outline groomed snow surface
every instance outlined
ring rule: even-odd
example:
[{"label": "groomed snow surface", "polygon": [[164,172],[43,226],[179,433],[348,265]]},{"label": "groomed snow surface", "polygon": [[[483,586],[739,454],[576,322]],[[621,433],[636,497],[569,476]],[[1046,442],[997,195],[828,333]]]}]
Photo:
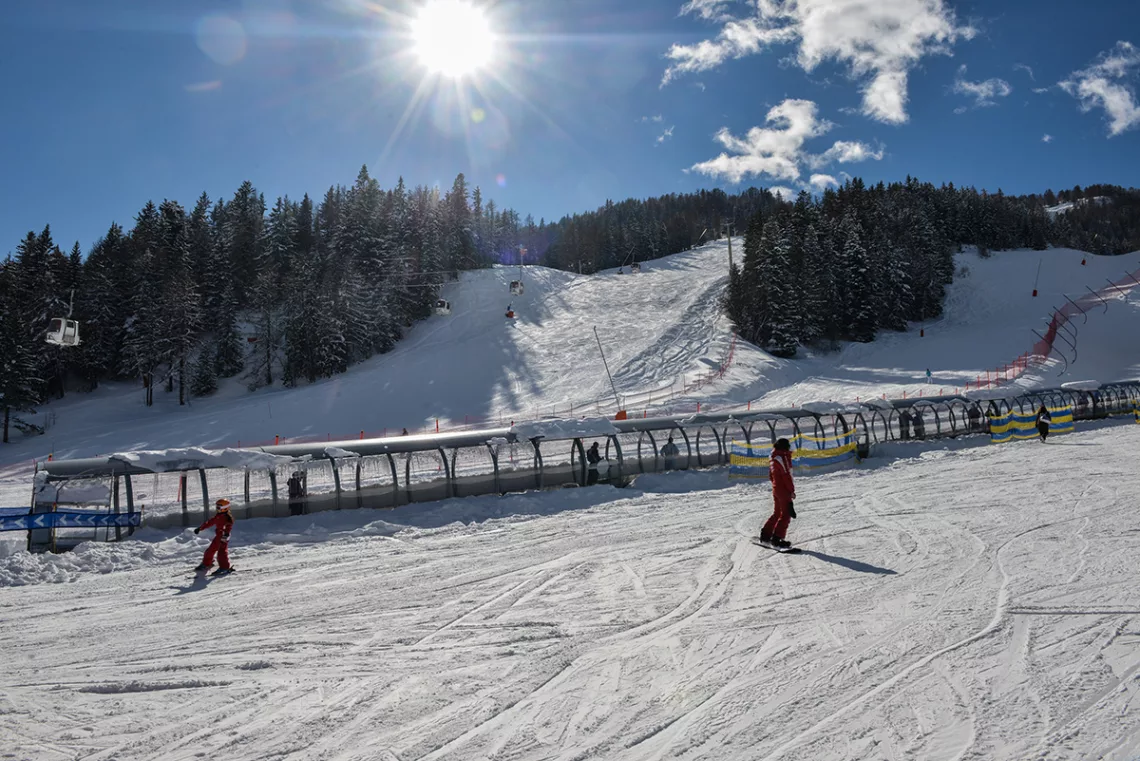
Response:
[{"label": "groomed snow surface", "polygon": [[642,477],[627,491],[602,487],[237,523],[232,550],[238,574],[202,582],[190,573],[207,541],[189,532],[144,532],[120,545],[88,545],[62,556],[11,555],[0,562],[0,594],[0,730],[2,759],[67,759],[425,759],[1136,759],[1140,753],[1140,512],[1136,510],[1138,425],[1092,427],[1057,440],[988,446],[980,440],[885,449],[856,469],[801,479],[791,537],[804,554],[785,556],[749,543],[771,505],[767,485],[730,483],[724,470]]}]

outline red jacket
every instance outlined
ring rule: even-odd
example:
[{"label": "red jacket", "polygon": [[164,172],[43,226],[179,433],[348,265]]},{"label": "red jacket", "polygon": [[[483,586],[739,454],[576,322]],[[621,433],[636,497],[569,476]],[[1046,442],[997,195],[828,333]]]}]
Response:
[{"label": "red jacket", "polygon": [[772,485],[774,497],[781,500],[795,499],[795,488],[792,476],[792,460],[790,451],[783,451],[773,450],[770,457],[769,476]]},{"label": "red jacket", "polygon": [[218,513],[199,527],[199,531],[204,530],[212,526],[215,527],[215,539],[220,538],[228,541],[234,520],[230,513],[227,511]]}]

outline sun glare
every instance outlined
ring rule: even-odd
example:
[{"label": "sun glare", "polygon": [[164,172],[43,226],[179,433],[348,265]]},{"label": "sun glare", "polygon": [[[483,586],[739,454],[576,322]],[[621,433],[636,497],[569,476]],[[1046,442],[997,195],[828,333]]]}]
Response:
[{"label": "sun glare", "polygon": [[485,14],[466,0],[428,0],[412,23],[412,35],[416,55],[422,64],[431,71],[452,78],[458,78],[471,75],[491,61],[495,39]]}]

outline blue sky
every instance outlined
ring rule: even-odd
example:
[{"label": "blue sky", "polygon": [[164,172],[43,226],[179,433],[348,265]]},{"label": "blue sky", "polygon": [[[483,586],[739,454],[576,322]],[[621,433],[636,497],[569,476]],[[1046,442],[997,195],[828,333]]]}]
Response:
[{"label": "blue sky", "polygon": [[0,124],[0,255],[13,249],[26,232],[50,223],[61,247],[79,240],[85,252],[113,220],[128,226],[146,200],[176,199],[189,206],[203,190],[217,199],[249,178],[271,201],[278,195],[320,195],[333,183],[350,183],[365,162],[383,185],[449,184],[460,170],[498,204],[550,219],[615,200],[714,187],[821,188],[850,174],[872,181],[917,177],[1021,194],[1099,182],[1134,185],[1140,170],[1140,2],[1109,0],[1077,5],[1059,0],[894,0],[887,4],[846,0],[511,0],[483,3],[495,40],[488,66],[458,81],[431,75],[413,51],[410,21],[425,0],[247,0],[175,2],[148,0],[7,0],[0,8],[0,71],[5,107]]}]

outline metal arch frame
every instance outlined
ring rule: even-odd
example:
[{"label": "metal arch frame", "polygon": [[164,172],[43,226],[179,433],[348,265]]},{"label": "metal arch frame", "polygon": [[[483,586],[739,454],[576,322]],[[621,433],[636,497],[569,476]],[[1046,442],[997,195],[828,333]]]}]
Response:
[{"label": "metal arch frame", "polygon": [[[712,433],[717,447],[716,459],[718,465],[722,460],[724,450],[722,444],[721,438],[716,429],[715,425],[711,424],[707,426]],[[701,435],[706,426],[698,426],[696,434],[697,468],[705,467],[702,459],[701,446]]]},{"label": "metal arch frame", "polygon": [[434,452],[440,457],[445,474],[446,485],[445,490],[449,499],[455,496],[455,484],[452,472],[448,462],[444,446],[441,445],[430,448],[407,453],[409,454],[405,461],[405,478],[404,491],[406,499],[406,504],[413,504],[410,473],[410,466],[412,457],[409,455],[420,452]]},{"label": "metal arch frame", "polygon": [[[660,458],[659,449],[656,444],[656,440],[651,431],[646,430],[639,433],[637,449],[639,464],[643,463],[644,459],[641,453],[642,440],[647,437],[652,448],[654,461],[653,466],[653,473],[659,469],[659,462]],[[641,472],[644,472],[644,465],[639,465]]]},{"label": "metal arch frame", "polygon": [[[575,437],[571,446],[571,461],[572,471],[575,476],[575,482],[580,486],[586,486],[588,480],[587,476],[588,464],[585,452],[586,451],[582,441],[582,437]],[[579,454],[580,468],[574,468],[575,459],[574,455],[575,451]]]},{"label": "metal arch frame", "polygon": [[[684,470],[689,470],[692,466],[692,444],[684,427],[679,425],[675,426],[675,430],[679,431],[685,443],[686,449]],[[698,456],[698,468],[699,466],[699,454]]]}]

